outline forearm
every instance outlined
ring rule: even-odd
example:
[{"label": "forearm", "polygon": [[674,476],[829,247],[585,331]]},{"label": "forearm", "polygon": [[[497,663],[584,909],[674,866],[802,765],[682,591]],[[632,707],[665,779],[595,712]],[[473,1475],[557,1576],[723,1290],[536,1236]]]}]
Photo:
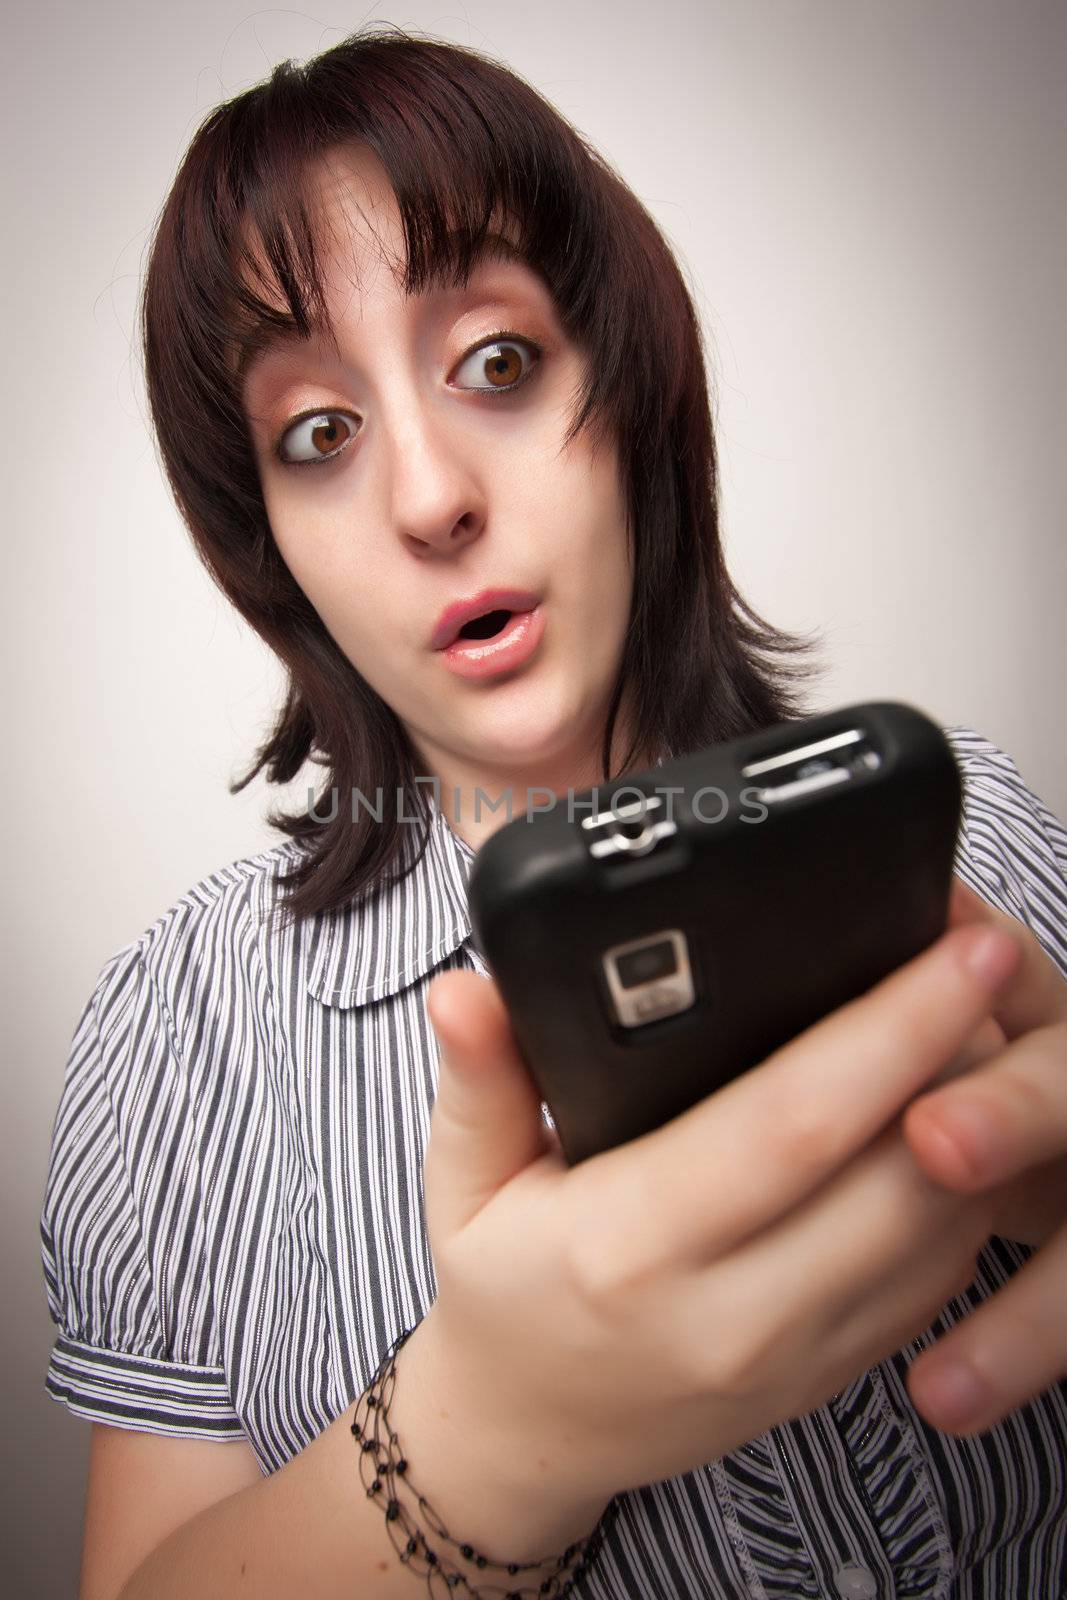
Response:
[{"label": "forearm", "polygon": [[[245,1592],[259,1600],[289,1600],[297,1593],[309,1600],[345,1600],[369,1592],[383,1600],[414,1600],[426,1582],[398,1559],[380,1497],[369,1498],[359,1472],[359,1448],[351,1433],[351,1406],[318,1439],[262,1483],[228,1497],[187,1523],[155,1550],[122,1589],[121,1600],[214,1600]],[[557,1554],[592,1530],[604,1506],[598,1503],[575,1505],[555,1491],[549,1462],[532,1461],[527,1472],[520,1446],[486,1449],[484,1430],[468,1427],[468,1409],[461,1394],[447,1390],[436,1369],[433,1347],[419,1329],[401,1352],[390,1419],[401,1441],[415,1489],[426,1496],[452,1535],[468,1541],[492,1560],[526,1561]],[[434,1546],[459,1563],[457,1551],[437,1541],[410,1493],[404,1504]]]}]

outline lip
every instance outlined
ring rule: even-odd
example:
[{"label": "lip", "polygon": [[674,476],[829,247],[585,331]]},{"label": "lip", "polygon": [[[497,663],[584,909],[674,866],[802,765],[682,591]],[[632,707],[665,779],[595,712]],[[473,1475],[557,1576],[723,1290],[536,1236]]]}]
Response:
[{"label": "lip", "polygon": [[446,608],[439,617],[431,638],[430,647],[434,650],[444,650],[455,641],[461,629],[467,622],[494,610],[507,610],[513,612],[531,612],[539,605],[540,597],[532,592],[506,589],[487,589],[467,599],[457,601]]},{"label": "lip", "polygon": [[500,633],[486,640],[456,638],[439,655],[446,668],[458,677],[474,680],[499,678],[503,674],[510,675],[523,668],[536,657],[545,631],[545,615],[543,607],[539,602],[532,610],[514,613]]}]

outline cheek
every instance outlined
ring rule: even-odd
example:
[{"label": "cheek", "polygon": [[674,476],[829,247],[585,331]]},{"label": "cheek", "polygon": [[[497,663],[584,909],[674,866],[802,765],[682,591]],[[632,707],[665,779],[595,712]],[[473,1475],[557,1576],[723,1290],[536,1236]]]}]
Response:
[{"label": "cheek", "polygon": [[338,534],[336,519],[328,514],[310,514],[305,503],[297,509],[287,503],[286,496],[275,491],[264,495],[269,520],[275,544],[293,578],[324,619],[330,610],[336,610],[338,598],[351,591],[354,567],[352,550]]},{"label": "cheek", "polygon": [[389,613],[387,574],[377,572],[365,556],[356,557],[350,545],[338,538],[331,522],[309,523],[303,514],[298,533],[275,497],[273,508],[267,501],[268,515],[276,547],[292,577],[316,611],[327,631],[354,666],[363,671],[373,640],[376,655],[381,656],[382,622]]},{"label": "cheek", "polygon": [[297,519],[288,505],[284,494],[265,484],[263,494],[269,524],[275,546],[294,580],[313,603],[317,604],[315,575],[316,563],[315,552],[322,548],[321,536],[315,537],[315,530],[308,530],[306,518]]},{"label": "cheek", "polygon": [[612,616],[620,609],[625,613],[620,625],[624,625],[628,615],[633,583],[633,559],[627,525],[627,508],[616,478],[606,472],[598,477],[590,499],[587,518],[588,540],[584,554],[584,565],[593,578],[591,600],[593,605]]},{"label": "cheek", "polygon": [[632,612],[633,580],[624,520],[610,515],[601,503],[596,514],[585,518],[581,542],[564,556],[556,573],[555,594],[563,599],[573,621],[574,638],[581,641],[580,649],[590,671],[597,675],[612,668],[624,646]]}]

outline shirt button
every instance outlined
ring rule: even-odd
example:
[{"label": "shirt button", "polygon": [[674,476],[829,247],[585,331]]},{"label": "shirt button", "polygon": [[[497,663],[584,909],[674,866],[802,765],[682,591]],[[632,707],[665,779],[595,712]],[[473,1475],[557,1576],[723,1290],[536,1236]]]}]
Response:
[{"label": "shirt button", "polygon": [[847,1563],[835,1572],[834,1581],[837,1592],[842,1600],[877,1600],[878,1592],[878,1583],[873,1573],[868,1569],[856,1563]]}]

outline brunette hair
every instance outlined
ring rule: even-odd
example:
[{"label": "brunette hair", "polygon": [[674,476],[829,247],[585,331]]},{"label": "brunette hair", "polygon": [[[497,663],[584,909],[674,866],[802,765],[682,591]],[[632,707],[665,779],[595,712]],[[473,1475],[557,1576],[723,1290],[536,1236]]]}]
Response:
[{"label": "brunette hair", "polygon": [[[218,585],[283,663],[289,685],[274,727],[234,793],[264,769],[271,783],[288,783],[309,759],[330,769],[322,793],[404,794],[420,809],[411,747],[397,716],[345,657],[288,570],[271,535],[240,391],[240,360],[281,333],[330,332],[307,178],[311,164],[339,146],[358,143],[379,157],[392,185],[406,235],[405,293],[421,293],[428,284],[465,283],[488,233],[503,222],[552,295],[563,327],[587,359],[586,375],[566,444],[588,425],[591,439],[614,438],[619,450],[634,556],[633,611],[601,749],[605,781],[624,772],[637,751],[665,750],[676,756],[796,715],[807,644],[770,627],[741,599],[726,570],[718,528],[716,455],[699,321],[674,256],[650,215],[608,163],[525,81],[492,59],[452,44],[380,26],[362,31],[302,66],[283,62],[265,82],[214,109],[199,128],[182,163],[155,230],[141,306],[148,399],[165,471],[198,553]],[[274,811],[267,821],[306,846],[281,881],[289,920],[332,909],[373,888],[393,867],[400,878],[420,859],[405,848],[414,831],[399,818],[351,817],[342,804],[331,820]],[[614,729],[625,684],[633,695],[632,744],[615,775],[608,770]]]}]

